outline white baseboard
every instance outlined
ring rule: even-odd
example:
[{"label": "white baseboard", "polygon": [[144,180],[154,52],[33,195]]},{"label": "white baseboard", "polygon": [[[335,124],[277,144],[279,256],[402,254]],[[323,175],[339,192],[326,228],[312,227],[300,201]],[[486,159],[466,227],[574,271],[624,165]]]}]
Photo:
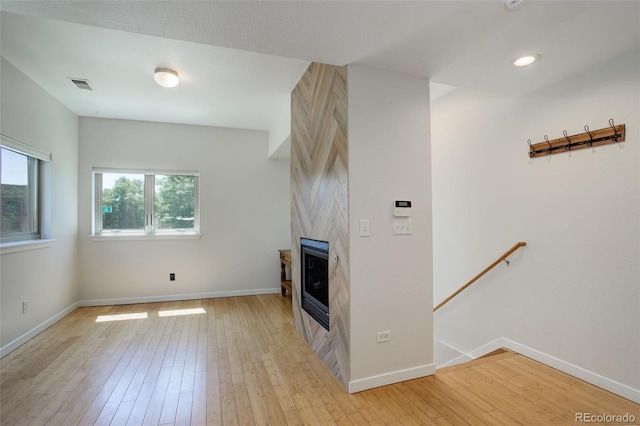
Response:
[{"label": "white baseboard", "polygon": [[349,382],[349,393],[354,393],[378,387],[400,382],[410,380],[435,374],[435,364],[429,364],[408,369],[396,371],[379,375],[369,377]]},{"label": "white baseboard", "polygon": [[[474,358],[460,350],[452,346],[437,339],[434,339],[434,360],[437,369],[446,367],[470,361],[474,359]],[[444,353],[446,350],[447,354]]]},{"label": "white baseboard", "polygon": [[22,335],[9,343],[0,348],[0,359],[31,339],[69,314],[79,307],[79,303],[77,302],[62,311]]},{"label": "white baseboard", "polygon": [[[640,390],[618,382],[600,375],[527,346],[503,337],[501,337],[478,348],[469,352],[465,355],[473,359],[480,357],[500,348],[505,348],[518,353],[577,378],[613,393],[640,404]],[[453,365],[451,362],[447,365]]]},{"label": "white baseboard", "polygon": [[485,355],[501,348],[505,348],[514,350],[516,352],[520,352],[514,349],[509,348],[505,345],[512,341],[507,341],[507,339],[502,338],[498,338],[493,341],[486,344],[468,353],[469,356],[473,359],[475,359]]},{"label": "white baseboard", "polygon": [[280,293],[282,289],[278,288],[273,288],[249,290],[243,290],[225,291],[201,293],[180,294],[172,295],[148,296],[128,298],[84,300],[78,302],[80,307],[115,305],[150,303],[188,300],[242,296],[246,296],[266,294],[273,294]]},{"label": "white baseboard", "polygon": [[561,371],[599,387],[637,403],[640,403],[640,389],[635,389],[629,386],[615,381],[547,354],[541,352],[505,338],[501,338],[503,342],[502,347],[512,350],[551,367]]}]

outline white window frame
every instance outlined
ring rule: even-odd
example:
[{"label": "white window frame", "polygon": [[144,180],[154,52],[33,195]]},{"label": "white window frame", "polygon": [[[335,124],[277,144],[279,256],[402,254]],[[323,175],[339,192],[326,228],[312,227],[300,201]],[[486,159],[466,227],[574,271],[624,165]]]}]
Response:
[{"label": "white window frame", "polygon": [[0,147],[27,156],[29,160],[29,185],[32,191],[30,195],[31,201],[31,226],[35,231],[27,232],[5,233],[0,241],[0,250],[1,254],[47,247],[51,245],[50,214],[50,193],[51,153],[39,149],[0,133]]},{"label": "white window frame", "polygon": [[[95,241],[122,240],[171,239],[195,239],[200,238],[200,209],[199,178],[200,174],[198,171],[134,169],[100,168],[94,167],[92,174],[93,189],[92,200],[92,230],[91,239]],[[102,230],[102,173],[133,174],[139,174],[144,175],[144,215],[145,221],[143,230]],[[194,229],[168,229],[156,230],[154,226],[156,220],[154,211],[155,181],[155,175],[178,175],[194,177]]]}]

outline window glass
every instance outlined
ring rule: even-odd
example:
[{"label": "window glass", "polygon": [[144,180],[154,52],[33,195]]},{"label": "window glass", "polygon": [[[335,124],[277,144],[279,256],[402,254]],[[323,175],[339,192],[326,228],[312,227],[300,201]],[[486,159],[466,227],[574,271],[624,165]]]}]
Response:
[{"label": "window glass", "polygon": [[94,205],[93,234],[97,236],[101,234],[129,233],[129,236],[152,235],[159,233],[166,235],[176,234],[187,235],[199,234],[198,172],[177,174],[169,172],[157,173],[149,171],[121,170],[94,171]]},{"label": "window glass", "polygon": [[103,230],[144,230],[145,226],[144,208],[145,204],[144,195],[144,182],[145,178],[144,174],[106,173],[102,173],[102,179],[101,210]]},{"label": "window glass", "polygon": [[155,186],[154,209],[156,218],[155,225],[155,230],[172,229],[194,229],[195,217],[195,177],[183,175],[155,175]]},{"label": "window glass", "polygon": [[2,241],[15,241],[39,238],[38,190],[39,174],[39,160],[6,148],[0,148],[0,179],[1,221],[0,226]]}]

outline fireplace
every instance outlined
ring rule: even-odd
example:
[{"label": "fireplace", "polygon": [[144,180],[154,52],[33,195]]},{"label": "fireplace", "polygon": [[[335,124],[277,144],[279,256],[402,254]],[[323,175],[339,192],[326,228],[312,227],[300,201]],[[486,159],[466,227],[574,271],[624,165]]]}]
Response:
[{"label": "fireplace", "polygon": [[303,310],[305,311],[321,325],[327,330],[329,330],[329,272],[328,263],[329,243],[327,242],[301,238],[301,301]]}]

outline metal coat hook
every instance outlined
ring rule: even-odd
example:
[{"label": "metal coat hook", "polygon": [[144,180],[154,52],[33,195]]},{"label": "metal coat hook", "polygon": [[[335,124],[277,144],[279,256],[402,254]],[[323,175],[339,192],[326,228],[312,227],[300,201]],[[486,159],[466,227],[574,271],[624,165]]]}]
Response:
[{"label": "metal coat hook", "polygon": [[593,137],[591,133],[588,125],[585,125],[584,127],[585,131],[588,135],[590,139],[588,140],[590,141],[586,142],[587,146],[591,147],[593,143]]},{"label": "metal coat hook", "polygon": [[544,135],[544,138],[549,147],[547,150],[547,154],[551,154],[552,148],[552,147],[547,135]]},{"label": "metal coat hook", "polygon": [[612,128],[614,133],[611,138],[613,141],[618,142],[618,136],[615,126],[613,118],[609,119],[609,124],[611,128]]},{"label": "metal coat hook", "polygon": [[563,134],[567,141],[567,145],[565,146],[565,150],[569,151],[571,148],[571,141],[566,130],[563,130]]},{"label": "metal coat hook", "polygon": [[530,148],[529,155],[530,158],[532,158],[536,155],[535,154],[532,149],[532,144],[531,139],[528,139],[527,142]]}]

